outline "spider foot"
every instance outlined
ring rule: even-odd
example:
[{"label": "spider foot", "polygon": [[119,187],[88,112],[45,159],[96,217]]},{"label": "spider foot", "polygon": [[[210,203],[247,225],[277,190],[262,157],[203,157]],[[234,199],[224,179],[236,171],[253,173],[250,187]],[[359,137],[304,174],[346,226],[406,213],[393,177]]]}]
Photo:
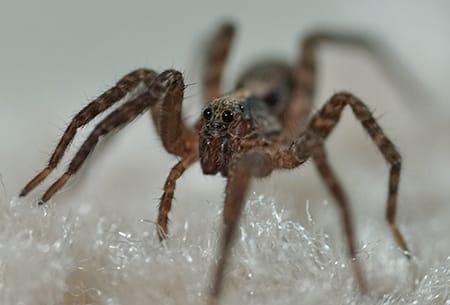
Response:
[{"label": "spider foot", "polygon": [[71,174],[67,173],[64,174],[64,175],[59,178],[56,182],[51,185],[49,189],[45,192],[38,204],[41,205],[45,203],[59,190],[64,186],[71,176]]},{"label": "spider foot", "polygon": [[51,169],[47,167],[34,177],[22,190],[19,195],[20,197],[24,197],[25,196],[31,191],[39,184],[51,173]]},{"label": "spider foot", "polygon": [[160,242],[167,240],[168,236],[168,227],[167,222],[163,223],[163,222],[158,221],[158,226],[157,231],[158,237]]},{"label": "spider foot", "polygon": [[368,287],[367,282],[364,276],[363,276],[361,268],[357,260],[353,258],[352,262],[354,275],[355,275],[356,281],[360,291],[363,294],[367,294],[368,292]]},{"label": "spider foot", "polygon": [[403,236],[396,225],[395,224],[391,224],[390,227],[393,234],[396,242],[400,248],[401,248],[402,252],[407,259],[410,260],[412,259],[412,255]]}]

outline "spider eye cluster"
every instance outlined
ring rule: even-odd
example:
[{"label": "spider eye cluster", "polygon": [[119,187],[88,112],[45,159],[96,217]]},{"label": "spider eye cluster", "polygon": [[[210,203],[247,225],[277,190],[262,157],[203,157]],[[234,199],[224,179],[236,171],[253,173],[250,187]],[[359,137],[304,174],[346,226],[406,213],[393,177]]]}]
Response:
[{"label": "spider eye cluster", "polygon": [[[223,122],[228,123],[232,122],[234,118],[234,116],[233,112],[229,110],[224,110],[221,117]],[[212,116],[213,116],[213,112],[211,108],[206,108],[203,112],[203,118],[207,120],[207,121],[211,120]]]},{"label": "spider eye cluster", "polygon": [[212,116],[212,110],[210,108],[206,108],[203,112],[203,116],[206,120],[210,120]]},{"label": "spider eye cluster", "polygon": [[232,122],[234,117],[232,112],[228,110],[225,110],[222,114],[222,120],[227,123],[228,123]]}]

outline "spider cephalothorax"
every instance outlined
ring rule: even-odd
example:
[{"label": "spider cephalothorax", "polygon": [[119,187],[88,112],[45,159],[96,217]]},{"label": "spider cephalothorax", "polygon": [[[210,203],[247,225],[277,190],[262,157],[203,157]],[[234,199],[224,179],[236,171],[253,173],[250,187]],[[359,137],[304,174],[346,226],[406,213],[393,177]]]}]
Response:
[{"label": "spider cephalothorax", "polygon": [[87,124],[96,116],[132,92],[140,85],[145,85],[142,94],[133,97],[108,115],[92,131],[70,163],[65,173],[44,193],[40,204],[49,200],[80,168],[101,137],[130,122],[143,112],[149,109],[162,143],[167,152],[179,157],[179,161],[169,172],[160,201],[158,215],[158,236],[162,240],[168,237],[168,219],[177,180],[193,164],[199,160],[204,174],[221,174],[227,178],[224,207],[224,231],[220,258],[211,291],[211,303],[219,298],[226,264],[251,177],[266,177],[275,170],[296,168],[309,159],[313,160],[321,177],[337,203],[340,211],[355,275],[362,290],[366,287],[356,256],[356,244],[347,197],[327,158],[324,143],[337,124],[344,107],[349,106],[390,166],[389,183],[386,217],[396,242],[408,255],[408,248],[395,222],[398,187],[401,167],[401,157],[394,145],[382,130],[364,103],[352,94],[345,92],[334,94],[317,113],[311,116],[316,72],[316,50],[321,41],[364,43],[364,39],[318,32],[305,38],[301,45],[301,51],[294,66],[270,60],[250,67],[239,79],[235,90],[224,96],[220,86],[224,67],[234,34],[234,25],[226,24],[221,27],[209,46],[203,78],[205,108],[201,117],[194,128],[186,125],[181,116],[184,88],[182,74],[174,70],[168,70],[161,73],[146,69],[138,69],[123,77],[114,87],[103,94],[80,111],[68,126],[50,159],[47,166],[24,187],[19,195],[24,196],[33,189],[56,168],[79,128]]},{"label": "spider cephalothorax", "polygon": [[204,173],[213,175],[219,172],[225,177],[227,174],[230,160],[234,154],[243,152],[244,147],[242,143],[258,133],[258,126],[252,111],[252,105],[260,102],[246,90],[241,90],[215,99],[208,103],[203,112],[199,130],[199,153],[201,166]]}]

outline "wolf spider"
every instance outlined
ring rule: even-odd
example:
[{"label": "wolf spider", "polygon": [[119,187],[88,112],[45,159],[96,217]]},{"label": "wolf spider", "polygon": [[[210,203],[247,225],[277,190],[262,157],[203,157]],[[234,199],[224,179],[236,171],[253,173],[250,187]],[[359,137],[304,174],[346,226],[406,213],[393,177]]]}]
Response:
[{"label": "wolf spider", "polygon": [[354,273],[361,290],[366,291],[366,284],[356,257],[355,238],[347,196],[327,159],[324,142],[335,127],[345,106],[349,106],[390,166],[386,218],[397,243],[408,257],[408,247],[395,222],[397,196],[401,165],[401,157],[394,145],[384,133],[365,104],[360,99],[348,92],[335,93],[321,109],[308,120],[312,107],[316,77],[316,58],[318,46],[323,42],[341,42],[353,44],[364,44],[364,40],[350,36],[319,32],[306,37],[300,45],[301,51],[294,66],[275,61],[262,62],[251,67],[240,78],[234,91],[224,94],[221,89],[221,81],[235,31],[233,24],[224,24],[219,29],[209,44],[203,75],[203,98],[206,104],[202,115],[193,128],[187,126],[181,116],[184,86],[182,73],[174,70],[168,70],[160,73],[147,69],[138,69],[120,79],[114,87],[104,93],[85,107],[74,117],[61,138],[46,167],[23,188],[19,196],[25,196],[39,184],[55,169],[79,128],[123,98],[141,84],[145,86],[144,92],[125,103],[102,120],[91,133],[71,161],[66,171],[43,195],[40,204],[48,201],[80,168],[101,137],[130,122],[143,112],[149,110],[164,147],[168,152],[180,158],[179,162],[170,170],[159,205],[158,226],[158,235],[161,241],[168,235],[168,214],[171,207],[177,179],[195,162],[199,160],[204,174],[213,175],[219,173],[227,179],[223,216],[225,225],[220,252],[220,258],[212,286],[210,302],[215,302],[220,294],[226,265],[251,178],[269,176],[275,169],[294,169],[312,158],[320,175],[339,207],[343,223]]}]

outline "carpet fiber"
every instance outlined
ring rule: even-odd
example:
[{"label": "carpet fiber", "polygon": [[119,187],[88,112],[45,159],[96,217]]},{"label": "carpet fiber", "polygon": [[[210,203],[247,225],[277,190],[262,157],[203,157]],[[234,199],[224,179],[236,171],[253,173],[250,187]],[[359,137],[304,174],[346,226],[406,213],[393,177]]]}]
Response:
[{"label": "carpet fiber", "polygon": [[[157,239],[153,224],[144,220],[133,229],[119,218],[110,218],[86,204],[64,216],[56,216],[50,207],[41,208],[33,207],[25,200],[15,199],[8,203],[3,201],[0,225],[0,288],[1,304],[203,304],[210,282],[210,268],[216,264],[217,233],[221,222],[219,207],[211,204],[201,221],[175,226],[171,240],[161,246]],[[292,221],[286,211],[279,210],[272,200],[254,194],[248,202],[240,230],[240,238],[232,252],[232,261],[226,273],[226,289],[222,304],[449,304],[450,272],[450,258],[432,262],[415,257],[410,263],[391,241],[363,243],[359,248],[359,257],[369,281],[370,291],[369,295],[360,295],[356,289],[343,243],[336,243],[314,219],[319,216],[323,218],[335,211],[324,203],[316,216],[306,211],[308,220],[304,223]],[[373,237],[378,228],[370,227],[367,235]],[[418,247],[422,242],[414,241],[414,248]],[[431,241],[422,240],[423,245]]]}]

